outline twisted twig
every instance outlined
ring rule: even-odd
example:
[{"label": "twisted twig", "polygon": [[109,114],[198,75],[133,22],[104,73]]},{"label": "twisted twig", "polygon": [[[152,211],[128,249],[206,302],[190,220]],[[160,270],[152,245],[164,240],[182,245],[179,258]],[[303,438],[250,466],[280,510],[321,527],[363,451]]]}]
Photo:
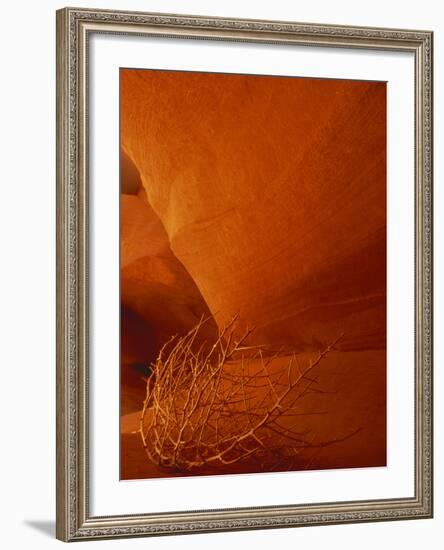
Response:
[{"label": "twisted twig", "polygon": [[310,391],[322,391],[313,388],[317,380],[308,376],[334,348],[339,338],[328,346],[302,372],[293,353],[285,367],[278,370],[271,368],[276,360],[285,356],[278,351],[267,358],[262,347],[243,345],[253,329],[248,329],[236,340],[234,328],[237,316],[220,331],[217,341],[210,347],[203,345],[196,349],[196,338],[206,320],[202,319],[186,336],[172,338],[162,349],[153,367],[153,372],[149,380],[140,420],[140,433],[145,451],[149,459],[160,467],[185,472],[254,460],[260,467],[270,470],[280,467],[282,461],[292,462],[304,449],[332,444],[339,439],[315,445],[306,439],[305,434],[294,427],[294,419],[289,427],[288,419],[306,414],[324,414],[324,412],[304,413],[295,410],[296,403]]}]

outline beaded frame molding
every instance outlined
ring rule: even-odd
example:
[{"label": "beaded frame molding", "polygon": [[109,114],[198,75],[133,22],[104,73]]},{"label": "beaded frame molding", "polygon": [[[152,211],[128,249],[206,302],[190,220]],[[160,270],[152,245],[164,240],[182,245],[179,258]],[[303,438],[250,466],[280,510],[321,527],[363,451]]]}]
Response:
[{"label": "beaded frame molding", "polygon": [[[106,538],[226,531],[326,524],[425,518],[433,517],[432,471],[432,53],[433,33],[428,31],[404,30],[269,21],[65,8],[57,12],[57,485],[57,538],[66,541]],[[290,44],[413,52],[415,59],[415,393],[415,489],[413,497],[347,502],[276,506],[99,517],[91,516],[89,511],[88,448],[88,360],[87,311],[88,295],[87,260],[88,238],[87,215],[87,71],[87,46],[90,33],[117,33],[213,40]]]}]

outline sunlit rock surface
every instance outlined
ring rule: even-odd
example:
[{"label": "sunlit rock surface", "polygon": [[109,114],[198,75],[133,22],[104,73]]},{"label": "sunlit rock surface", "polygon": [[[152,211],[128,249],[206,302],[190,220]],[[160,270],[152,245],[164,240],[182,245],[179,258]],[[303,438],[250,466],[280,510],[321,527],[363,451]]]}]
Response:
[{"label": "sunlit rock surface", "polygon": [[386,183],[385,84],[332,80],[274,78],[252,77],[154,71],[126,71],[122,73],[122,144],[141,174],[148,201],[163,224],[173,253],[192,277],[220,326],[237,312],[245,325],[256,326],[255,342],[311,350],[343,333],[341,349],[372,349],[385,347]]}]

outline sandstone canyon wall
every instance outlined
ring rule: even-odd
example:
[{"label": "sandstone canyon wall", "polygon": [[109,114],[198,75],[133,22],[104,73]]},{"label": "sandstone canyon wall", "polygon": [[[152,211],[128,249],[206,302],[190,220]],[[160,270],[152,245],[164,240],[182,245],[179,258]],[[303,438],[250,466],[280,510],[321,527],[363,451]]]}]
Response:
[{"label": "sandstone canyon wall", "polygon": [[122,276],[125,281],[123,302],[166,334],[180,318],[184,327],[193,320],[184,318],[193,310],[197,316],[208,306],[220,327],[237,312],[243,324],[256,327],[253,342],[303,351],[315,350],[343,333],[340,345],[345,350],[385,349],[386,323],[386,84],[371,82],[135,70],[121,71],[121,142],[125,153],[140,173],[142,189],[135,195],[122,195],[123,238]]}]

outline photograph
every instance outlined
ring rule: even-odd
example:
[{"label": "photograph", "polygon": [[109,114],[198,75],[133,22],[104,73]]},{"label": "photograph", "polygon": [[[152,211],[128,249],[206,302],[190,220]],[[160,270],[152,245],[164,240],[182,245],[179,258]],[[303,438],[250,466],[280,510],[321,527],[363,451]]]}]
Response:
[{"label": "photograph", "polygon": [[387,82],[378,81],[119,68],[120,137],[120,474],[121,480],[189,476],[386,466],[386,352]]},{"label": "photograph", "polygon": [[435,183],[444,170],[443,98],[444,20],[438,0],[420,2],[328,0],[255,2],[187,0],[86,0],[5,3],[1,38],[4,85],[0,87],[3,193],[0,201],[2,338],[2,503],[4,549],[54,550],[74,541],[89,549],[222,550],[336,550],[441,550],[444,530],[444,440],[443,359],[444,295],[434,281],[444,280],[444,186]]},{"label": "photograph", "polygon": [[421,27],[346,25],[285,20],[78,8],[58,9],[56,19],[57,339],[56,420],[56,536],[62,541],[231,531],[428,518],[433,516],[432,405],[432,106],[433,32]]}]

